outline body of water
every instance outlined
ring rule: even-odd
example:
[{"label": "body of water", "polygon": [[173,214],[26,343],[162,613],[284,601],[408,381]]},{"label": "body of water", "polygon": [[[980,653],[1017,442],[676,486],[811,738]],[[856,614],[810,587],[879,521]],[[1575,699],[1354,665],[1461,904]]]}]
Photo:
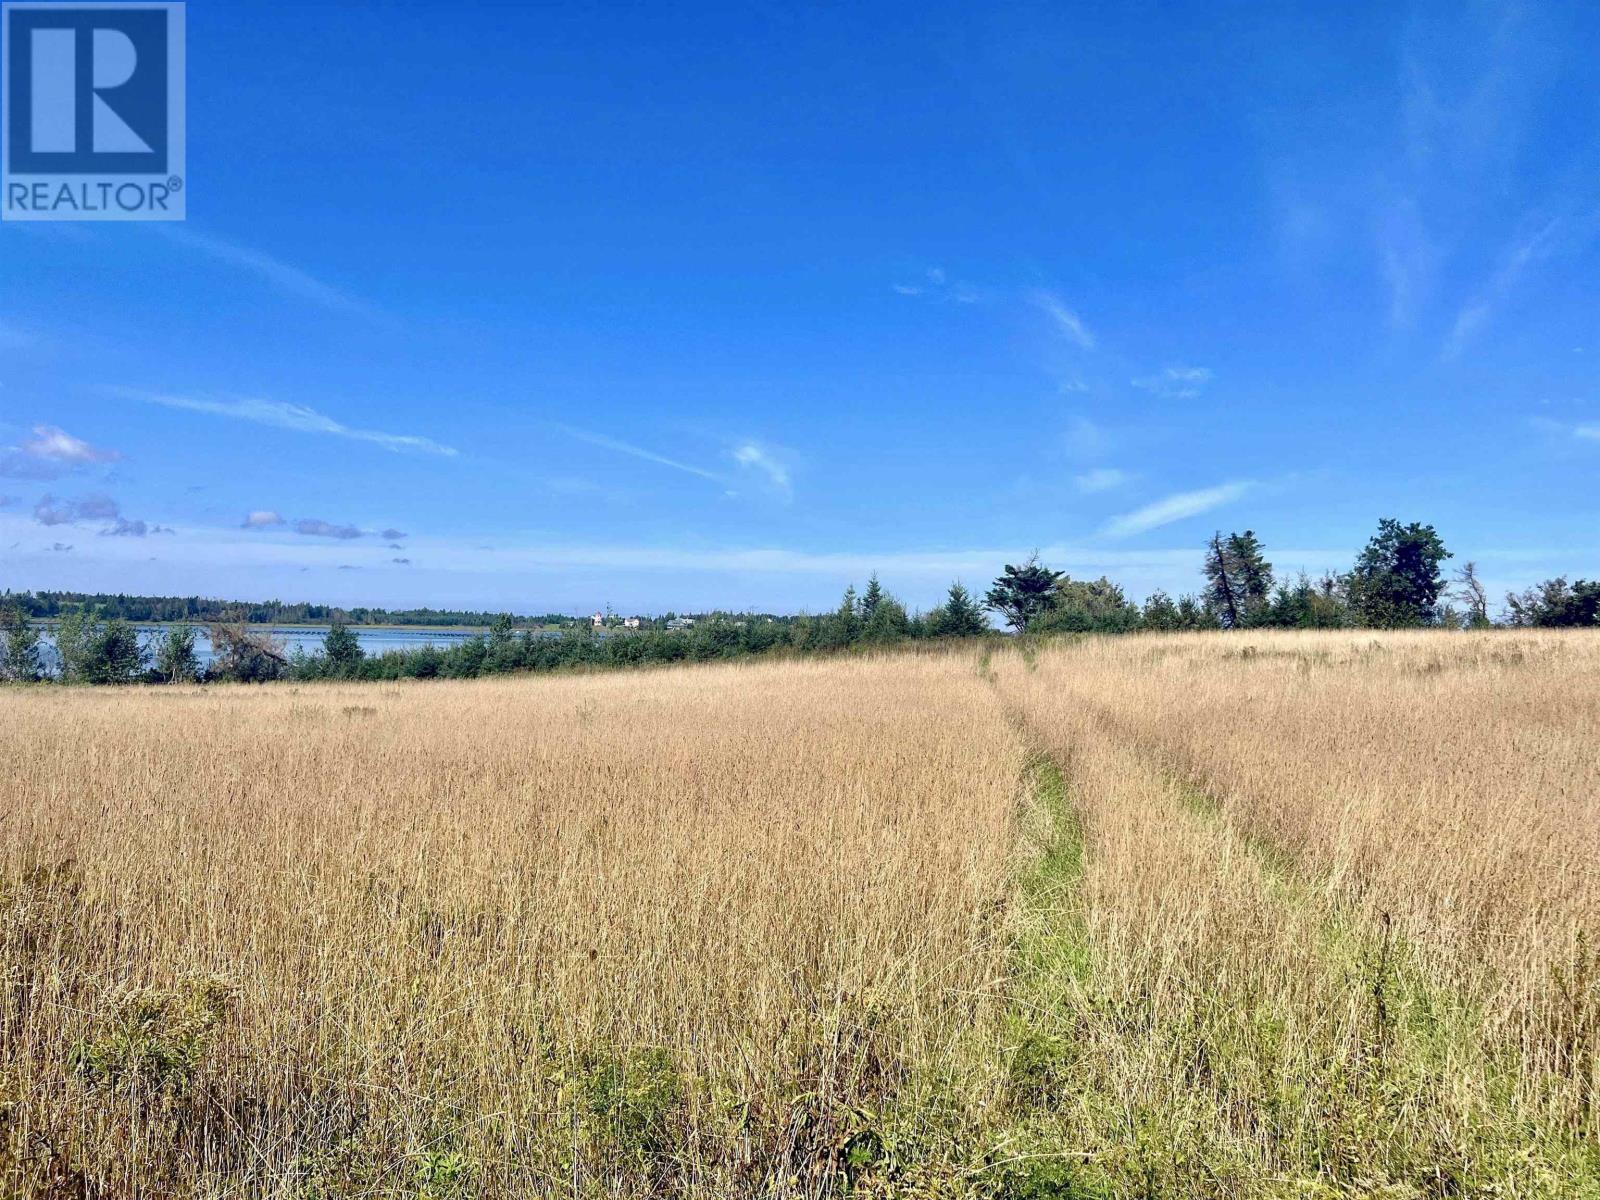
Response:
[{"label": "body of water", "polygon": [[[488,630],[426,627],[369,627],[351,626],[361,646],[368,655],[379,655],[392,650],[411,650],[430,645],[445,649]],[[329,626],[251,626],[252,633],[265,633],[278,641],[291,656],[299,649],[309,655],[321,652]],[[195,623],[197,657],[203,666],[209,665],[214,657],[208,626]],[[161,623],[133,623],[143,646],[150,648],[164,633],[168,626]],[[47,662],[53,671],[60,664],[55,649],[53,628],[45,627],[42,638]],[[553,631],[545,631],[541,636],[560,636]]]}]

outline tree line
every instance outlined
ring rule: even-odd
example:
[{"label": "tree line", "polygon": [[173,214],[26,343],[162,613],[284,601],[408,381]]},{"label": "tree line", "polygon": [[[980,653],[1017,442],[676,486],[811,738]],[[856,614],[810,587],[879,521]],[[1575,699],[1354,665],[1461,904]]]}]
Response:
[{"label": "tree line", "polygon": [[1255,531],[1216,533],[1204,544],[1201,590],[1175,598],[1156,590],[1139,606],[1127,599],[1121,587],[1106,578],[1079,581],[1032,558],[1020,566],[1007,564],[985,600],[1016,633],[1161,631],[1268,628],[1395,628],[1600,627],[1600,583],[1559,577],[1508,595],[1499,619],[1491,615],[1489,597],[1475,563],[1468,561],[1447,578],[1443,563],[1453,557],[1432,525],[1384,518],[1349,570],[1279,577]]},{"label": "tree line", "polygon": [[[350,624],[438,627],[461,626],[488,626],[500,615],[498,611],[417,609],[389,609],[367,606],[343,607],[305,602],[243,601],[191,596],[144,596],[119,593],[86,593],[62,591],[37,591],[0,596],[0,606],[17,607],[29,618],[52,620],[82,608],[97,612],[106,619],[120,619],[136,623],[187,623],[206,624],[216,621],[240,621],[250,624],[326,624],[338,619]],[[519,624],[558,627],[588,620],[566,614],[548,613],[515,617]]]},{"label": "tree line", "polygon": [[[508,614],[495,615],[487,631],[451,644],[366,654],[346,612],[335,609],[320,652],[289,651],[270,632],[252,628],[251,610],[237,608],[207,624],[214,659],[203,667],[196,649],[197,623],[182,618],[143,644],[125,611],[84,603],[61,609],[55,635],[60,680],[71,683],[108,684],[341,679],[470,678],[500,673],[715,661],[755,655],[835,652],[928,639],[972,638],[993,635],[986,612],[995,613],[1013,633],[1032,635],[1269,628],[1488,628],[1494,626],[1600,628],[1600,581],[1552,579],[1508,596],[1497,620],[1474,562],[1466,562],[1448,579],[1443,564],[1452,556],[1432,525],[1384,519],[1348,571],[1279,578],[1254,531],[1215,533],[1205,544],[1201,589],[1175,598],[1159,590],[1137,605],[1110,579],[1078,580],[1031,557],[1021,565],[1007,564],[979,603],[960,581],[951,584],[943,602],[929,613],[912,613],[873,576],[861,593],[848,586],[836,610],[816,615],[706,613],[687,628],[668,628],[666,616],[645,622],[637,629],[592,629],[589,621],[565,617],[556,637]],[[29,683],[48,677],[36,611],[8,595],[0,606],[0,679]]]}]

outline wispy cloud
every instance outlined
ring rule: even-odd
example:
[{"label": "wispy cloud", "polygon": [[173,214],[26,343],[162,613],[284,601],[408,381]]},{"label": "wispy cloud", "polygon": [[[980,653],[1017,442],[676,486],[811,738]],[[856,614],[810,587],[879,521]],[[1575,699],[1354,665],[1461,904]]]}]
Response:
[{"label": "wispy cloud", "polygon": [[281,526],[286,523],[284,517],[275,510],[251,510],[246,516],[240,527],[247,529],[257,529]]},{"label": "wispy cloud", "polygon": [[155,232],[174,243],[256,276],[286,295],[335,311],[361,315],[374,315],[371,307],[348,293],[317,278],[308,272],[257,249],[179,225],[162,223],[154,226]]},{"label": "wispy cloud", "polygon": [[984,289],[966,283],[950,281],[945,271],[938,267],[930,267],[924,272],[921,280],[914,283],[897,282],[892,285],[893,290],[900,295],[910,297],[927,296],[931,299],[950,301],[963,304],[972,304],[982,302],[988,296]]},{"label": "wispy cloud", "polygon": [[1443,354],[1447,359],[1457,357],[1488,321],[1497,308],[1504,304],[1529,267],[1552,256],[1566,227],[1562,218],[1554,218],[1517,240],[1507,249],[1498,267],[1469,302],[1459,310],[1443,348]]},{"label": "wispy cloud", "polygon": [[1104,536],[1112,538],[1128,537],[1210,511],[1239,499],[1255,487],[1254,481],[1245,480],[1226,483],[1205,489],[1175,494],[1118,517],[1107,523],[1101,531]]},{"label": "wispy cloud", "polygon": [[1075,311],[1068,306],[1056,293],[1043,289],[1037,289],[1029,294],[1030,301],[1051,319],[1058,331],[1084,349],[1091,350],[1096,347],[1096,339]]},{"label": "wispy cloud", "polygon": [[600,434],[565,425],[556,425],[559,430],[572,438],[602,448],[717,482],[725,482],[722,477],[711,471],[675,460],[641,447]]},{"label": "wispy cloud", "polygon": [[1114,468],[1098,468],[1075,476],[1074,483],[1079,491],[1086,494],[1093,494],[1115,489],[1128,481],[1129,477],[1124,471]]},{"label": "wispy cloud", "polygon": [[1600,423],[1580,424],[1573,429],[1573,435],[1580,439],[1600,442]]},{"label": "wispy cloud", "polygon": [[1214,378],[1214,373],[1208,368],[1200,366],[1180,366],[1167,366],[1155,374],[1131,380],[1132,385],[1150,393],[1166,399],[1193,399],[1198,397],[1204,388]]},{"label": "wispy cloud", "polygon": [[771,487],[787,497],[792,495],[792,478],[788,467],[777,458],[772,451],[754,442],[744,442],[733,450],[733,458],[742,467],[755,470],[764,476]]},{"label": "wispy cloud", "polygon": [[456,449],[424,437],[353,428],[303,405],[253,398],[212,399],[143,392],[119,388],[114,390],[117,394],[166,407],[204,413],[292,431],[333,436],[373,444],[393,452],[412,451],[450,457],[458,455]]}]

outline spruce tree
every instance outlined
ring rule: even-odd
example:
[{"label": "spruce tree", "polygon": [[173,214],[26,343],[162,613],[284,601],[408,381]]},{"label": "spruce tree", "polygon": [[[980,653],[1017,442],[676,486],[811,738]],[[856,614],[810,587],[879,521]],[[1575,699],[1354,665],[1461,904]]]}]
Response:
[{"label": "spruce tree", "polygon": [[987,631],[988,625],[980,608],[960,582],[955,580],[949,587],[945,603],[941,606],[933,630],[935,636],[958,637],[978,636]]}]

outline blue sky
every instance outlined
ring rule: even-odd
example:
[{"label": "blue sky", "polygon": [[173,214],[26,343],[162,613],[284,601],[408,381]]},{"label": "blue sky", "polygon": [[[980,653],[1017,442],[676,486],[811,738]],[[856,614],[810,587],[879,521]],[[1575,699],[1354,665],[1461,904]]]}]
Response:
[{"label": "blue sky", "polygon": [[1598,575],[1600,92],[1592,84],[1600,14],[1583,6],[1249,5],[718,7],[194,3],[189,4],[188,222],[0,226],[0,585],[566,611],[824,607],[874,570],[913,606],[930,606],[956,575],[976,587],[1036,546],[1053,566],[1123,580],[1131,594],[1195,588],[1199,545],[1213,529],[1255,528],[1281,571],[1346,565],[1382,515],[1429,521],[1499,591],[1553,574]]}]

